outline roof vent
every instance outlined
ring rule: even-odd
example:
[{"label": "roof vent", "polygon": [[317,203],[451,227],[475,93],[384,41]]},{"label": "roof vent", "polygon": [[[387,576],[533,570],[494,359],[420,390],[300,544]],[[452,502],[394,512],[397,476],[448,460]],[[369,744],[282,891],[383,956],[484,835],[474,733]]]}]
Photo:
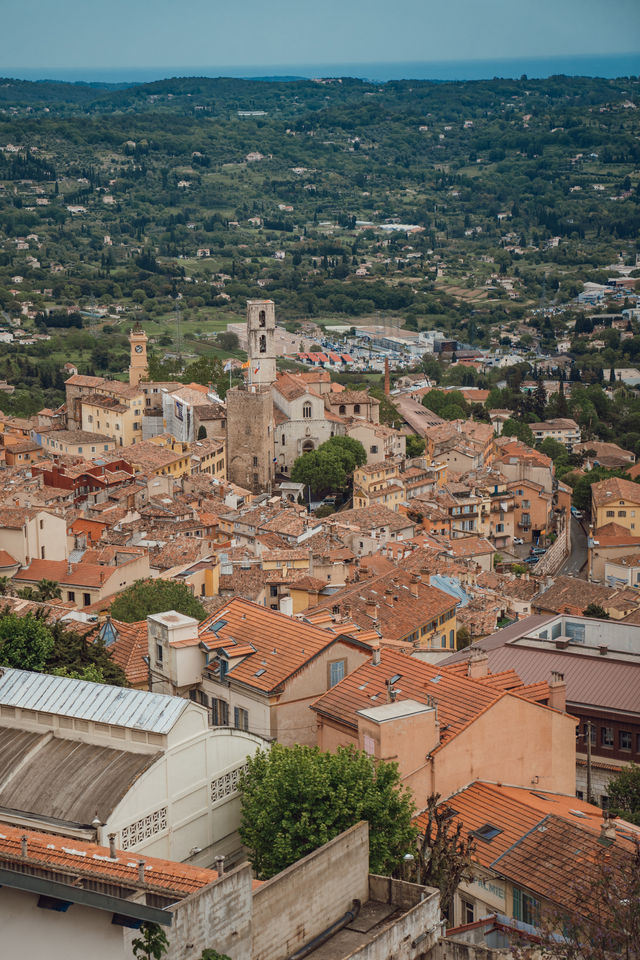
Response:
[{"label": "roof vent", "polygon": [[600,645],[599,646],[599,654],[602,656],[606,656],[608,652],[609,648],[608,645],[602,644]]}]

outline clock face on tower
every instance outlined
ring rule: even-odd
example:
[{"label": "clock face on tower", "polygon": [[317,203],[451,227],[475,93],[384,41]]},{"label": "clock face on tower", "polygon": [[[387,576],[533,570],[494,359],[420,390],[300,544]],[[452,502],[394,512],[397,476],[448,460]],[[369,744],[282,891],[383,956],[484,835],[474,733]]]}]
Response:
[{"label": "clock face on tower", "polygon": [[141,344],[136,344],[135,347],[135,352],[139,354],[142,353],[143,348]]}]

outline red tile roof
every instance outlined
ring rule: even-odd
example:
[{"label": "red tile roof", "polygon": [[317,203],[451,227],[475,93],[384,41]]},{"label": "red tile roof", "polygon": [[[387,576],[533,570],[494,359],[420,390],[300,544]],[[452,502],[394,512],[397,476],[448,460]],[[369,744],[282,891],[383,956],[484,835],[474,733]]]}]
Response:
[{"label": "red tile roof", "polygon": [[[80,884],[83,877],[157,891],[161,893],[170,893],[183,898],[218,879],[216,871],[135,853],[116,851],[116,860],[110,858],[108,848],[81,840],[27,830],[5,824],[0,824],[0,863],[11,861],[14,870],[18,863],[22,872],[28,865],[29,873],[43,870],[61,872],[72,875],[76,884]],[[145,867],[144,882],[138,880],[138,860],[144,861]],[[21,856],[21,838],[24,834],[27,838],[27,859]]]},{"label": "red tile roof", "polygon": [[311,709],[352,729],[357,729],[357,711],[386,703],[388,694],[387,681],[398,674],[400,678],[395,684],[398,701],[410,699],[426,704],[429,696],[437,698],[442,744],[453,738],[460,730],[503,695],[501,691],[467,677],[461,677],[425,662],[385,649],[381,651],[379,665],[368,660],[316,701]]},{"label": "red tile roof", "polygon": [[[200,624],[199,630],[201,640],[209,650],[224,649],[230,658],[242,654],[245,658],[228,672],[228,677],[265,693],[277,689],[315,657],[337,641],[336,637],[324,630],[247,600],[235,597]],[[362,647],[358,641],[347,637],[344,641]]]}]

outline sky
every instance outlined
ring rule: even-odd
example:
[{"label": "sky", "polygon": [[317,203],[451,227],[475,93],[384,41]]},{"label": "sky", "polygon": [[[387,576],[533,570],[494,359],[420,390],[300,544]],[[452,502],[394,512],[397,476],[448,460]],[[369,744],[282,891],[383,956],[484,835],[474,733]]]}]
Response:
[{"label": "sky", "polygon": [[327,64],[517,58],[629,53],[640,51],[640,0],[186,0],[16,0],[0,0],[0,76],[19,76],[19,70],[104,68],[123,69],[248,65],[269,67],[290,64]]}]

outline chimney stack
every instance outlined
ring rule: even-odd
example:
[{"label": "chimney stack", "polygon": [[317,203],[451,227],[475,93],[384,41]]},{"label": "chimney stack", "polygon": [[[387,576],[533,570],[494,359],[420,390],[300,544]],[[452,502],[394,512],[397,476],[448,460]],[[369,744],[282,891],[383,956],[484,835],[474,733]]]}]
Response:
[{"label": "chimney stack", "polygon": [[216,868],[219,878],[224,875],[224,867],[225,857],[221,855],[217,855],[215,859]]},{"label": "chimney stack", "polygon": [[372,665],[376,666],[380,665],[381,654],[379,646],[373,650],[372,661]]},{"label": "chimney stack", "polygon": [[371,599],[366,599],[366,615],[370,617],[372,620],[376,620],[378,615],[378,607],[376,602]]},{"label": "chimney stack", "polygon": [[25,833],[21,837],[21,856],[25,859],[28,855],[28,837]]},{"label": "chimney stack", "polygon": [[566,682],[564,678],[564,674],[556,671],[551,671],[551,679],[549,683],[549,706],[564,713],[566,709]]},{"label": "chimney stack", "polygon": [[138,862],[138,878],[141,883],[145,883],[145,861],[141,859]]},{"label": "chimney stack", "polygon": [[477,678],[487,676],[489,672],[489,659],[487,654],[484,650],[476,649],[471,652],[471,655],[468,664],[468,670],[467,674],[469,678]]},{"label": "chimney stack", "polygon": [[108,836],[109,844],[109,855],[111,859],[117,859],[115,840],[116,838],[116,834],[111,832]]},{"label": "chimney stack", "polygon": [[609,843],[615,842],[616,838],[616,828],[615,821],[612,820],[606,815],[601,826],[600,840]]}]

